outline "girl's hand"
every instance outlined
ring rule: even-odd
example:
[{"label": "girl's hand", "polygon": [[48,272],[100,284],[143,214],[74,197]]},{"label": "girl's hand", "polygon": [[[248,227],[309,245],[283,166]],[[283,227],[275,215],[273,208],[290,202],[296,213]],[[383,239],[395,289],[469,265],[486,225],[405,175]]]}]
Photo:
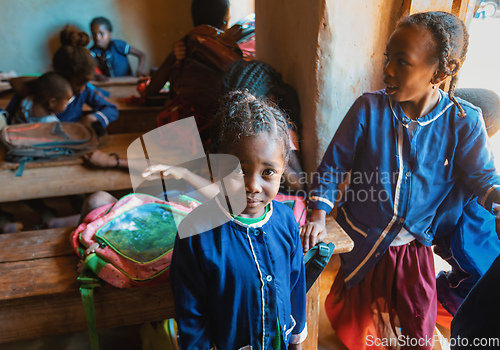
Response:
[{"label": "girl's hand", "polygon": [[184,59],[186,59],[185,58],[187,54],[187,49],[185,44],[183,40],[178,40],[180,41],[175,42],[173,46],[173,53],[175,57],[178,62]]},{"label": "girl's hand", "polygon": [[186,169],[181,167],[171,166],[160,164],[155,164],[157,165],[152,165],[144,170],[142,173],[142,177],[147,180],[155,180],[160,179],[162,175],[164,179],[170,177],[178,180],[183,178]]},{"label": "girl's hand", "polygon": [[90,113],[81,117],[78,121],[80,123],[85,125],[89,127],[91,127],[94,122],[98,121],[98,119],[94,114]]},{"label": "girl's hand", "polygon": [[113,168],[117,166],[117,158],[114,156],[104,152],[100,150],[97,150],[83,155],[84,160],[90,164],[98,167],[105,168]]},{"label": "girl's hand", "polygon": [[309,221],[304,225],[300,229],[300,233],[302,240],[303,249],[304,253],[308,251],[312,247],[325,238],[327,233],[326,228],[326,212],[322,210],[314,210]]}]

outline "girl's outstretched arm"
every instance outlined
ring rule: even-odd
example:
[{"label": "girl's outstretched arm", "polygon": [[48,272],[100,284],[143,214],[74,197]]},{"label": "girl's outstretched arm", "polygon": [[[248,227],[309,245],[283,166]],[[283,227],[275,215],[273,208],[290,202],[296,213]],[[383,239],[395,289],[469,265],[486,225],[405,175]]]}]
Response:
[{"label": "girl's outstretched arm", "polygon": [[101,124],[104,129],[112,122],[118,119],[119,114],[117,106],[105,99],[97,90],[86,87],[86,96],[85,103],[92,108],[92,113],[95,117]]},{"label": "girl's outstretched arm", "polygon": [[306,252],[312,247],[325,238],[327,233],[326,230],[326,211],[319,209],[314,209],[308,222],[300,228],[300,234],[302,239],[303,251]]},{"label": "girl's outstretched arm", "polygon": [[161,89],[162,89],[166,82],[171,80],[172,76],[175,75],[175,71],[178,70],[178,65],[176,65],[176,58],[174,53],[170,53],[166,59],[161,65],[156,72],[151,75],[150,83],[146,87],[145,91],[147,96],[158,94]]},{"label": "girl's outstretched arm", "polygon": [[129,54],[133,55],[137,57],[138,57],[139,61],[138,63],[138,67],[136,71],[136,76],[143,76],[147,75],[145,71],[146,56],[145,53],[138,49],[134,47],[130,46]]},{"label": "girl's outstretched arm", "polygon": [[201,194],[208,199],[215,197],[219,192],[219,186],[213,183],[209,180],[196,174],[188,169],[183,167],[172,166],[160,164],[149,166],[142,174],[142,177],[148,180],[156,180],[160,178],[160,173],[164,179],[169,178],[173,178],[177,180],[183,179],[196,189]]}]

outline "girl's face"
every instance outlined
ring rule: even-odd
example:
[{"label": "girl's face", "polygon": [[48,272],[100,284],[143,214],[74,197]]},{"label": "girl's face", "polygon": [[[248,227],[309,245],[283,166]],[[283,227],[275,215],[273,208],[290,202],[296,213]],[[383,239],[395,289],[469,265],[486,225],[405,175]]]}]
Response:
[{"label": "girl's face", "polygon": [[283,153],[283,146],[273,137],[266,133],[262,133],[256,136],[242,138],[228,153],[234,155],[239,159],[241,166],[240,174],[244,177],[245,190],[246,194],[246,208],[240,215],[243,217],[258,217],[263,215],[265,207],[273,200],[278,192],[280,184],[280,180],[284,170],[285,164],[285,159]]},{"label": "girl's face", "polygon": [[112,35],[112,33],[108,30],[104,24],[96,24],[91,27],[92,37],[95,44],[98,48],[103,49],[107,49],[109,45]]},{"label": "girl's face", "polygon": [[403,104],[406,102],[417,104],[424,103],[437,91],[432,89],[434,78],[438,71],[438,67],[439,63],[437,55],[437,49],[435,41],[430,31],[424,28],[406,27],[402,27],[395,30],[391,36],[387,45],[385,55],[386,57],[383,74],[386,87],[385,91],[392,99]]}]

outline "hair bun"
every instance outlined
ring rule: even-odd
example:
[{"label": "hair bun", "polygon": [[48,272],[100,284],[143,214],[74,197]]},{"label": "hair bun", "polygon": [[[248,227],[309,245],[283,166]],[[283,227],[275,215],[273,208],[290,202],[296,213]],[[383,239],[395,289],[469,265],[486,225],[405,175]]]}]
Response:
[{"label": "hair bun", "polygon": [[73,47],[80,46],[86,47],[90,43],[90,39],[89,35],[85,32],[80,30],[75,26],[71,25],[66,25],[60,34],[60,41],[62,45],[75,46]]}]

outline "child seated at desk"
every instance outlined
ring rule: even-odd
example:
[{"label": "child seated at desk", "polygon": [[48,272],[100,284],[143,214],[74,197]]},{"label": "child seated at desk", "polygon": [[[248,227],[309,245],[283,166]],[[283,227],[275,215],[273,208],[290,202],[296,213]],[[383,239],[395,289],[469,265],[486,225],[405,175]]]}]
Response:
[{"label": "child seated at desk", "polygon": [[144,69],[146,58],[145,54],[141,51],[131,46],[123,40],[112,39],[113,32],[111,22],[106,17],[97,17],[92,20],[90,25],[92,36],[94,43],[90,51],[95,60],[100,73],[96,73],[96,80],[104,80],[108,77],[112,77],[129,76],[133,74],[128,60],[127,55],[137,56],[139,60],[136,76],[140,76],[145,75]]},{"label": "child seated at desk", "polygon": [[26,123],[49,122],[60,121],[56,115],[63,112],[65,110],[73,95],[71,86],[65,78],[54,72],[47,72],[37,79],[33,80],[28,83],[33,94],[24,98],[17,109],[13,117],[13,123]]},{"label": "child seated at desk", "polygon": [[[53,70],[67,80],[71,86],[74,97],[68,104],[64,111],[56,115],[61,121],[74,122],[79,122],[94,128],[99,136],[102,135],[109,124],[118,118],[118,110],[116,106],[108,101],[99,94],[96,89],[90,88],[87,83],[92,79],[94,72],[95,65],[94,60],[88,50],[85,46],[89,44],[90,38],[86,33],[73,26],[68,25],[61,31],[60,36],[61,47],[55,52],[52,62]],[[34,79],[30,77],[11,78],[10,82],[15,93],[8,105],[6,109],[10,116],[14,114],[23,98],[33,93],[30,88],[28,81]],[[92,113],[85,114],[81,111],[85,104],[92,108]]]}]

